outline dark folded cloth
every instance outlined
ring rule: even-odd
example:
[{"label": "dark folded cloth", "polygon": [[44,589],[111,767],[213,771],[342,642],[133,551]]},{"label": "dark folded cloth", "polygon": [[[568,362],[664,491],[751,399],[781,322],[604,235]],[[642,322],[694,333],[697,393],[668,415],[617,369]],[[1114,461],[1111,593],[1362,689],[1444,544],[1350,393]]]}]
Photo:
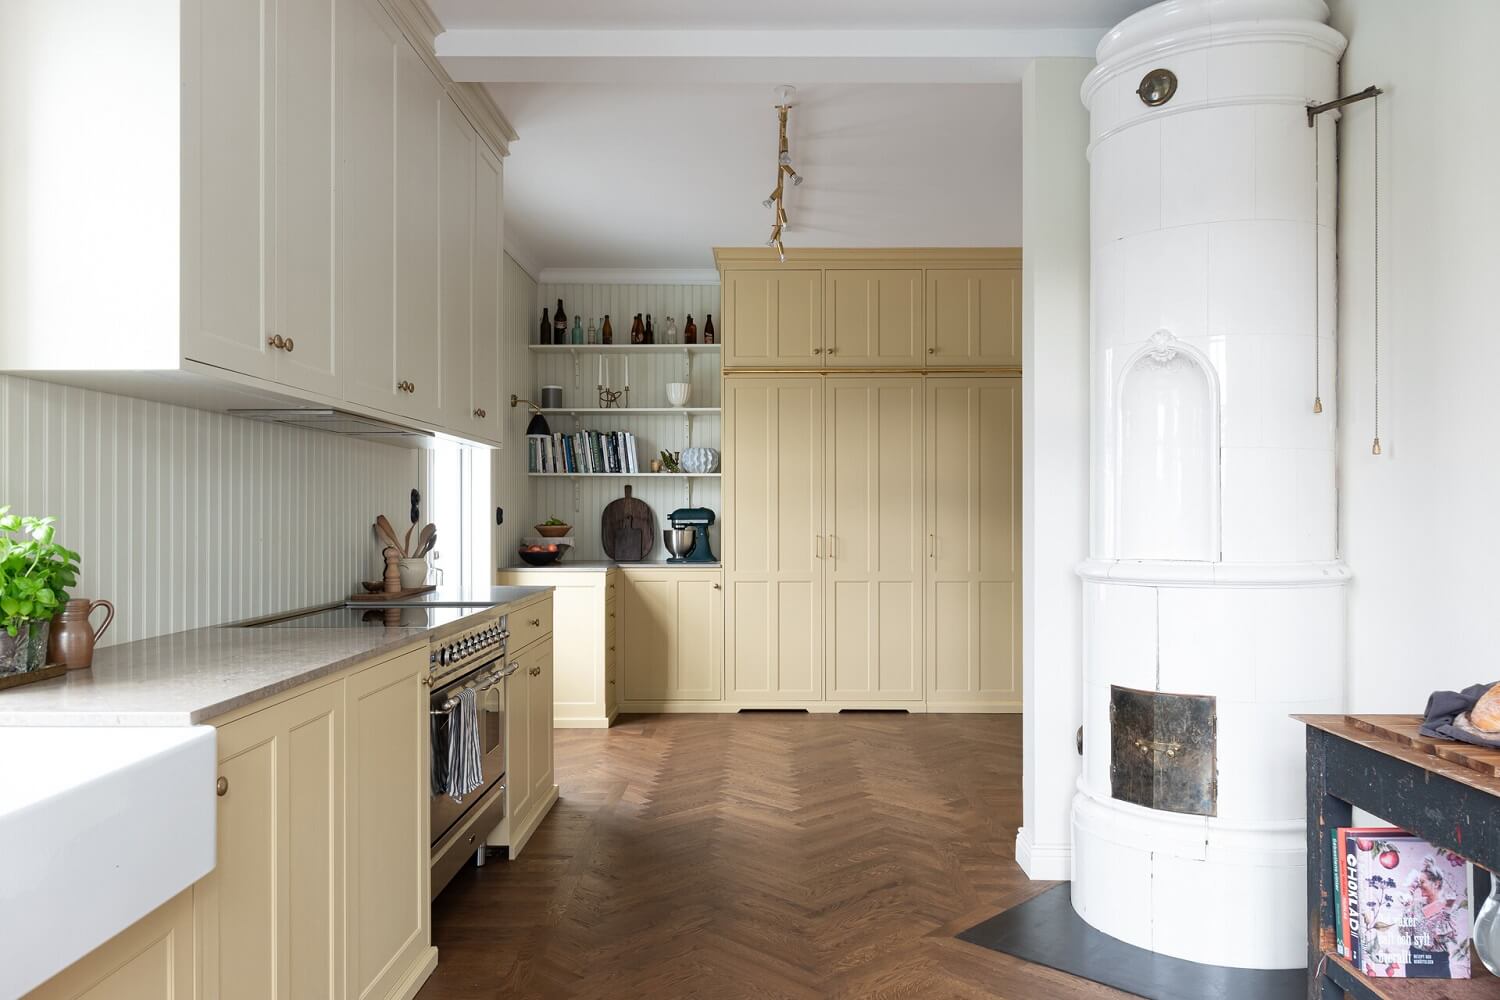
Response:
[{"label": "dark folded cloth", "polygon": [[1422,735],[1434,738],[1445,738],[1488,747],[1500,748],[1500,734],[1493,736],[1479,732],[1468,725],[1467,714],[1485,692],[1495,685],[1491,683],[1473,685],[1460,692],[1448,691],[1435,691],[1430,695],[1420,731]]}]

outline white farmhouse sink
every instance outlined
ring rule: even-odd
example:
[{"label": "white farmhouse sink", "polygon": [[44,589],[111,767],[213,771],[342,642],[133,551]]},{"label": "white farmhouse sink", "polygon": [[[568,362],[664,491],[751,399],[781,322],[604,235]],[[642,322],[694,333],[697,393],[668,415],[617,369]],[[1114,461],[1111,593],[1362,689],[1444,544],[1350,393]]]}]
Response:
[{"label": "white farmhouse sink", "polygon": [[213,727],[0,727],[0,997],[19,996],[57,973],[208,873],[214,865],[216,744]]}]

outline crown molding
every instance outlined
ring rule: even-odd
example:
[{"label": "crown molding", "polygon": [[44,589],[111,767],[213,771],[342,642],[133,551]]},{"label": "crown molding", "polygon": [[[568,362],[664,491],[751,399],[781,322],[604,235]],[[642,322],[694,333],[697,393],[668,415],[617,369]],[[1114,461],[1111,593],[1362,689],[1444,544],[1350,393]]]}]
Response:
[{"label": "crown molding", "polygon": [[543,268],[539,276],[539,282],[545,284],[606,284],[629,285],[718,285],[720,281],[719,271],[712,268]]},{"label": "crown molding", "polygon": [[811,248],[789,247],[785,250],[785,262],[781,261],[775,249],[763,247],[715,247],[714,254],[718,268],[734,267],[759,269],[798,265],[827,267],[845,265],[856,265],[868,268],[909,268],[915,266],[938,268],[974,267],[1020,269],[1023,253],[1020,247],[920,248]]}]

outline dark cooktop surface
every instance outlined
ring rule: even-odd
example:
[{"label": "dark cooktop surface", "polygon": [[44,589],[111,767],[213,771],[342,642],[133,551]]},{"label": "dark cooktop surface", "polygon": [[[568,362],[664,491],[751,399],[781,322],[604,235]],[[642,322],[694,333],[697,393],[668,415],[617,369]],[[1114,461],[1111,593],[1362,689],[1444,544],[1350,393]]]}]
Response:
[{"label": "dark cooktop surface", "polygon": [[414,607],[374,608],[347,606],[307,614],[266,624],[266,628],[397,628],[430,629],[450,624],[475,613],[476,608],[444,607]]}]

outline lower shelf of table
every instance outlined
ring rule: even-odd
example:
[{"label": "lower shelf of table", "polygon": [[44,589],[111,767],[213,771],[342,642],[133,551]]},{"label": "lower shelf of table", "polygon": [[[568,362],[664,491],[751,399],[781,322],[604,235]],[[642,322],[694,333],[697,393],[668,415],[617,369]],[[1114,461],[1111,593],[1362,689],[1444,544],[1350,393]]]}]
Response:
[{"label": "lower shelf of table", "polygon": [[1495,1000],[1500,1000],[1500,980],[1490,974],[1478,960],[1477,956],[1472,956],[1472,970],[1474,978],[1468,980],[1374,979],[1365,976],[1356,970],[1349,960],[1336,954],[1328,954],[1327,973],[1357,1000]]}]

